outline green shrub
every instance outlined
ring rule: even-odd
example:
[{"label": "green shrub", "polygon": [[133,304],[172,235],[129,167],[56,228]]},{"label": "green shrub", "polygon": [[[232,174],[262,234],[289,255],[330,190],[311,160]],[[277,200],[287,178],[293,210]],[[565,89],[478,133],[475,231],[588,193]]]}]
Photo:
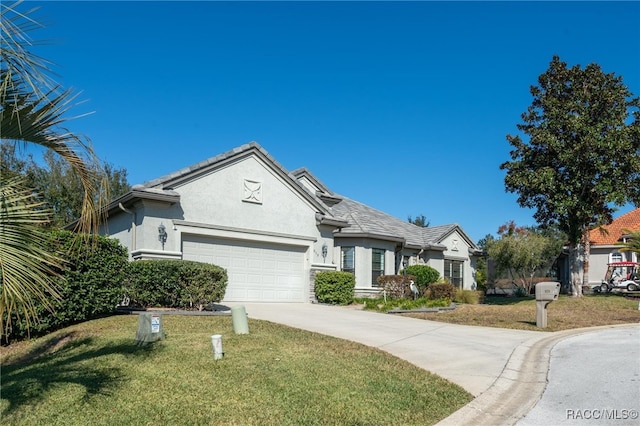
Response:
[{"label": "green shrub", "polygon": [[199,262],[179,260],[143,260],[132,262],[129,267],[129,274],[125,283],[125,290],[131,304],[143,307],[156,306],[175,308],[187,308],[196,307],[201,310],[205,305],[220,301],[224,296],[228,282],[226,270],[218,266]]},{"label": "green shrub", "polygon": [[317,300],[321,303],[344,305],[351,304],[354,298],[355,278],[352,273],[340,271],[323,271],[316,274],[314,287]]},{"label": "green shrub", "polygon": [[517,297],[525,297],[529,296],[529,293],[525,287],[521,286],[516,286],[514,293],[514,296]]},{"label": "green shrub", "polygon": [[457,303],[466,304],[478,304],[480,300],[480,292],[476,291],[470,290],[457,289],[454,301]]},{"label": "green shrub", "polygon": [[182,307],[197,307],[200,311],[207,305],[211,303],[218,302],[224,297],[228,281],[226,269],[217,266],[203,263],[187,261],[183,261],[179,271],[179,283],[183,291],[182,296],[179,302]]},{"label": "green shrub", "polygon": [[117,240],[93,235],[88,243],[81,242],[76,234],[66,231],[55,230],[50,233],[49,250],[60,253],[60,257],[66,260],[65,269],[60,271],[60,277],[54,279],[61,299],[51,298],[54,310],[50,312],[45,306],[38,304],[34,307],[40,320],[29,327],[25,320],[16,316],[11,317],[11,328],[5,340],[14,340],[43,335],[72,324],[99,317],[113,312],[123,294],[122,284],[127,273],[128,263],[128,252]]},{"label": "green shrub", "polygon": [[125,282],[125,291],[132,305],[143,307],[154,306],[173,307],[177,307],[181,294],[181,288],[178,279],[178,270],[180,261],[172,260],[142,260],[132,262],[129,267],[129,274]]},{"label": "green shrub", "polygon": [[409,287],[411,280],[415,280],[415,277],[411,275],[384,275],[377,278],[377,282],[381,288],[385,291],[387,296],[394,299],[402,298],[413,297]]},{"label": "green shrub", "polygon": [[440,299],[446,299],[450,301],[454,301],[456,294],[456,287],[449,283],[433,283],[429,285],[428,292],[428,297],[435,300]]},{"label": "green shrub", "polygon": [[425,294],[426,290],[430,284],[435,283],[440,279],[440,275],[437,270],[427,265],[412,265],[407,267],[405,271],[407,275],[411,275],[415,277],[415,282],[421,294]]}]

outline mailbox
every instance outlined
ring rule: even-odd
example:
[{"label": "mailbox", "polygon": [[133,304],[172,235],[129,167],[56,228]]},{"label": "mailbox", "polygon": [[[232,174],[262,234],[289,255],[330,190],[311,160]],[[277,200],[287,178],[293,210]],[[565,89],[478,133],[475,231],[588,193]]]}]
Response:
[{"label": "mailbox", "polygon": [[560,288],[560,283],[556,282],[541,282],[536,285],[535,289],[536,301],[536,326],[542,328],[547,328],[547,305],[553,301],[558,299]]},{"label": "mailbox", "polygon": [[541,282],[535,285],[535,295],[537,301],[553,301],[558,299],[560,288],[560,283],[556,282]]}]

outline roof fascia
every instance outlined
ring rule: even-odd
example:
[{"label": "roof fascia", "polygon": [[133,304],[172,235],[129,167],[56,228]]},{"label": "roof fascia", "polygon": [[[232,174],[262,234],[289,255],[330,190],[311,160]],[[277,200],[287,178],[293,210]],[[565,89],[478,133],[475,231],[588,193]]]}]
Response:
[{"label": "roof fascia", "polygon": [[120,210],[120,205],[126,206],[140,200],[148,200],[164,202],[170,204],[174,204],[180,201],[180,195],[174,192],[170,193],[168,191],[158,192],[154,192],[142,189],[138,187],[133,187],[132,190],[120,197],[110,203],[105,209],[108,215],[115,210]]},{"label": "roof fascia", "polygon": [[318,213],[316,213],[316,221],[321,225],[326,225],[333,226],[341,228],[348,227],[350,226],[348,222],[348,221],[331,217],[328,217],[322,214]]},{"label": "roof fascia", "polygon": [[362,238],[383,240],[387,241],[400,242],[404,243],[405,241],[404,237],[399,237],[390,235],[371,233],[366,232],[354,233],[342,233],[339,231],[334,231],[333,238]]},{"label": "roof fascia", "polygon": [[301,167],[291,172],[292,175],[296,178],[305,177],[311,181],[315,186],[319,188],[321,192],[322,192],[328,196],[332,196],[333,194],[318,178],[305,167]]}]

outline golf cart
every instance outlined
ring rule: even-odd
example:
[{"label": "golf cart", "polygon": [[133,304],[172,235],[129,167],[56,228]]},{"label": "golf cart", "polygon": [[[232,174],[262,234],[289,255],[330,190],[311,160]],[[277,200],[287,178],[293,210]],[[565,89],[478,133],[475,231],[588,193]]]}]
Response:
[{"label": "golf cart", "polygon": [[615,289],[625,289],[628,291],[635,291],[640,290],[640,283],[639,270],[640,263],[634,262],[614,262],[609,264],[604,278],[599,288],[597,286],[594,290],[597,292],[609,292]]}]

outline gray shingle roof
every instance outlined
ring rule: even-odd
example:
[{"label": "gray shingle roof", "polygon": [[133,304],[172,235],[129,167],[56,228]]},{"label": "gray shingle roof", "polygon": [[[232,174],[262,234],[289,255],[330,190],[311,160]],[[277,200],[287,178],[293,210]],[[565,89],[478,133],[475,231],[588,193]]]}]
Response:
[{"label": "gray shingle roof", "polygon": [[347,220],[350,226],[340,230],[339,235],[344,236],[364,234],[393,239],[404,239],[407,245],[418,247],[428,247],[439,246],[442,240],[459,226],[455,224],[425,227],[421,227],[402,220],[346,197],[342,196],[343,200],[332,207],[333,215]]},{"label": "gray shingle roof", "polygon": [[[364,235],[395,241],[404,241],[406,245],[418,248],[426,248],[431,247],[445,249],[440,244],[443,239],[456,229],[467,238],[465,234],[457,224],[425,227],[417,226],[397,218],[366,205],[332,192],[310,172],[305,168],[297,169],[290,173],[256,142],[251,142],[156,179],[146,182],[142,185],[136,185],[133,192],[166,196],[179,199],[179,195],[171,190],[173,185],[182,181],[193,178],[235,158],[246,154],[255,153],[261,156],[285,177],[296,183],[309,198],[319,209],[320,217],[332,220],[339,227],[342,220],[346,221],[350,226],[341,228],[335,236]],[[307,176],[319,189],[319,193],[313,194],[297,180],[302,176]],[[331,206],[327,205],[324,201],[330,201]],[[469,239],[470,244],[475,247],[474,243]]]}]

